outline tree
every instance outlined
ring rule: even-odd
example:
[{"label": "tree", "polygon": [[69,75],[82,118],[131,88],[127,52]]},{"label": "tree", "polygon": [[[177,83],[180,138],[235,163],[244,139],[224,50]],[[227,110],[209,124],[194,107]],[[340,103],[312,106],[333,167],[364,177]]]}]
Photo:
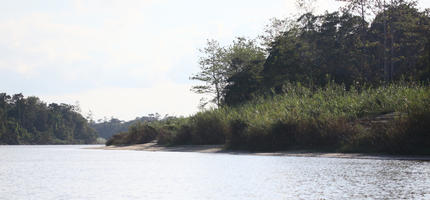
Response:
[{"label": "tree", "polygon": [[200,51],[204,55],[199,59],[200,70],[201,71],[189,78],[192,80],[196,80],[204,82],[204,85],[199,85],[191,87],[193,92],[200,94],[210,94],[214,96],[210,101],[218,106],[222,105],[221,104],[223,95],[222,92],[226,84],[226,66],[224,62],[225,54],[225,50],[221,47],[217,41],[213,40],[208,40],[206,48],[200,49]]},{"label": "tree", "polygon": [[262,48],[257,45],[255,40],[248,40],[244,38],[237,38],[230,47],[226,48],[227,78],[227,84],[224,90],[224,102],[228,105],[232,105],[244,102],[250,100],[255,96],[257,91],[262,87],[262,78],[261,73],[265,59],[265,53]]},{"label": "tree", "polygon": [[[345,2],[348,4],[343,8],[343,12],[346,13],[351,14],[358,13],[361,18],[360,23],[361,27],[359,41],[359,48],[362,52],[360,57],[361,69],[365,69],[367,72],[369,67],[368,65],[368,61],[369,57],[367,52],[369,48],[367,48],[369,44],[367,42],[368,25],[367,20],[372,12],[370,12],[376,8],[377,8],[378,2],[378,0],[336,0],[338,1]],[[366,73],[365,78],[366,80],[370,79],[370,75]]]},{"label": "tree", "polygon": [[241,101],[249,100],[254,92],[261,86],[261,78],[260,73],[263,68],[263,64],[265,60],[265,53],[263,49],[257,45],[255,40],[248,39],[241,37],[239,37],[234,40],[232,45],[225,47],[220,47],[219,43],[213,40],[209,40],[207,46],[201,52],[205,54],[200,59],[201,72],[190,78],[193,80],[205,81],[205,85],[194,86],[193,91],[200,93],[207,93],[215,95],[211,102],[212,102],[219,106],[224,103],[231,104]]},{"label": "tree", "polygon": [[[363,65],[362,58],[366,56],[367,51],[362,47],[368,45],[365,37],[361,37],[361,27],[362,21],[360,17],[347,13],[334,12],[316,16],[311,13],[307,13],[298,18],[295,25],[292,26],[281,35],[276,38],[269,49],[269,55],[264,65],[263,75],[266,88],[274,88],[276,92],[283,92],[282,86],[287,82],[299,82],[307,84],[311,87],[316,86],[322,86],[331,81],[348,85],[358,82],[369,80],[368,76],[371,74],[369,65],[367,63]],[[366,22],[366,31],[368,30]]]},{"label": "tree", "polygon": [[[411,80],[421,79],[419,63],[425,54],[425,47],[430,30],[430,18],[423,12],[419,12],[415,6],[415,2],[394,1],[386,5],[386,9],[375,17],[370,30],[372,43],[376,44],[372,54],[376,55],[383,61],[384,71],[383,79],[386,81],[394,81],[403,78]],[[374,66],[378,67],[378,61],[374,64]]]}]

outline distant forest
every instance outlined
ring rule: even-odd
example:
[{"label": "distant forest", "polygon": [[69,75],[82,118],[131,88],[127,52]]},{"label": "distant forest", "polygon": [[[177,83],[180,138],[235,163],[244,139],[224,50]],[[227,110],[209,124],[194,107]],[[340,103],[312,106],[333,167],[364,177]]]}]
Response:
[{"label": "distant forest", "polygon": [[16,94],[11,96],[4,93],[0,93],[0,144],[86,144],[95,143],[97,136],[96,131],[90,127],[88,122],[81,114],[77,112],[76,107],[68,104],[59,104],[53,103],[48,105],[36,97],[29,97],[25,98],[22,94]]},{"label": "distant forest", "polygon": [[112,117],[110,120],[99,120],[97,123],[91,120],[90,121],[90,126],[94,129],[96,130],[100,137],[107,139],[111,138],[112,135],[122,132],[124,132],[128,131],[131,126],[137,123],[151,122],[156,121],[160,119],[160,115],[156,114],[149,114],[151,115],[141,117],[137,117],[136,119],[128,121],[123,121]]},{"label": "distant forest", "polygon": [[109,120],[99,120],[96,122],[92,119],[83,117],[79,112],[80,108],[74,105],[52,103],[48,105],[37,97],[32,96],[25,98],[22,94],[8,95],[5,93],[0,93],[0,144],[93,144],[97,142],[96,139],[100,137],[108,139],[115,134],[128,131],[133,124],[160,120],[161,116],[157,113],[141,117],[128,121],[122,121],[113,117]]}]

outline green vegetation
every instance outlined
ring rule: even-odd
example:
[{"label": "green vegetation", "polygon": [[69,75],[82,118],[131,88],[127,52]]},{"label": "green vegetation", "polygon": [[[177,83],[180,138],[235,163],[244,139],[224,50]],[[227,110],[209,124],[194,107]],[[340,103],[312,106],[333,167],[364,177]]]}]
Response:
[{"label": "green vegetation", "polygon": [[137,117],[136,119],[128,121],[122,121],[118,119],[112,117],[110,120],[105,119],[104,121],[102,120],[98,120],[98,122],[93,121],[90,116],[89,119],[90,127],[94,129],[98,134],[101,138],[107,139],[111,138],[114,134],[127,131],[131,126],[137,123],[149,122],[158,120],[161,116],[157,113],[155,114],[150,114],[149,116]]},{"label": "green vegetation", "polygon": [[56,104],[54,103],[47,105],[36,97],[30,97],[24,98],[23,94],[17,94],[10,96],[4,93],[0,93],[0,144],[86,144],[95,143],[98,134],[89,126],[86,119],[76,111],[76,107],[65,104]]},{"label": "green vegetation", "polygon": [[[374,88],[358,89],[352,88],[347,91],[344,86],[333,84],[329,85],[323,89],[311,89],[298,85],[287,84],[287,93],[267,98],[258,98],[241,106],[231,107],[223,107],[202,112],[188,118],[173,118],[151,123],[139,124],[131,128],[129,132],[125,132],[114,136],[106,145],[118,145],[144,143],[157,139],[160,144],[172,145],[187,144],[225,144],[225,148],[258,151],[269,151],[303,149],[326,151],[357,152],[378,152],[412,154],[429,154],[430,136],[429,132],[430,128],[430,86],[399,84]],[[395,113],[391,119],[385,120],[378,120],[378,116],[388,113]]]},{"label": "green vegetation", "polygon": [[265,30],[266,34],[260,37],[263,46],[258,45],[257,41],[238,37],[231,45],[223,47],[213,40],[209,40],[207,46],[201,51],[204,55],[200,59],[200,72],[190,78],[205,83],[192,88],[194,92],[212,94],[212,99],[202,102],[202,107],[212,102],[217,108],[200,112],[188,118],[171,118],[149,123],[139,124],[109,140],[106,145],[121,145],[143,143],[156,139],[161,144],[171,145],[186,144],[225,144],[225,148],[258,151],[269,151],[299,149],[326,151],[359,152],[380,152],[400,154],[430,154],[430,89],[429,85],[430,75],[430,10],[418,11],[415,1],[395,0],[387,2],[368,0],[364,1],[342,0],[349,3],[342,11],[317,15],[308,12],[296,19],[276,20]]},{"label": "green vegetation", "polygon": [[[403,81],[415,82],[426,81],[430,79],[430,10],[420,11],[416,8],[414,1],[391,1],[384,6],[374,7],[365,4],[366,9],[370,6],[371,10],[376,12],[372,22],[364,20],[373,16],[359,16],[347,10],[319,15],[307,13],[295,19],[274,20],[261,37],[263,47],[259,47],[257,41],[240,38],[236,39],[232,44],[222,48],[216,41],[209,40],[207,46],[202,51],[203,55],[200,60],[201,71],[190,78],[202,81],[204,84],[194,87],[194,92],[212,94],[211,102],[217,105],[236,105],[251,100],[255,97],[270,94],[272,90],[279,94],[285,91],[282,87],[288,83],[298,82],[311,88],[316,87],[323,87],[330,82],[345,85],[347,89],[352,86],[359,87],[367,85],[377,86],[392,82]],[[355,3],[364,3],[373,1],[351,1]]]},{"label": "green vegetation", "polygon": [[128,132],[122,132],[118,134],[115,135],[106,142],[106,145],[114,145],[133,144],[140,144],[147,143],[155,139],[157,135],[157,132],[154,127],[151,126],[147,124],[139,122],[136,123],[131,126],[130,125]]}]

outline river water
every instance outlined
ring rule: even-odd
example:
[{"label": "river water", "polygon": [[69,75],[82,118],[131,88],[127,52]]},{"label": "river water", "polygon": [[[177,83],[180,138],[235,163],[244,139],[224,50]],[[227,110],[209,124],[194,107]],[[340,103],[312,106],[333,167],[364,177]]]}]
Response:
[{"label": "river water", "polygon": [[257,199],[266,200],[289,199],[430,199],[430,162],[410,161],[299,157],[240,155],[200,153],[124,151],[82,149],[89,146],[65,145],[63,146],[0,146],[0,199],[41,199],[45,200],[72,199],[148,199],[152,200],[161,199],[171,200],[178,199],[184,200],[193,199],[199,200],[214,199]]}]

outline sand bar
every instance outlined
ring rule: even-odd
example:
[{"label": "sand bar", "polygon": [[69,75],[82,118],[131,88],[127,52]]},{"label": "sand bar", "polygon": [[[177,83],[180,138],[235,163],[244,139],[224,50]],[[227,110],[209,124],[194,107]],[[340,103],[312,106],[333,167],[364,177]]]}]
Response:
[{"label": "sand bar", "polygon": [[224,150],[222,145],[189,145],[167,146],[159,145],[156,143],[151,142],[151,143],[131,145],[125,146],[110,146],[90,147],[85,149],[119,150],[125,150],[148,151],[154,151],[177,152],[188,152],[211,153],[222,153],[238,155],[248,155],[271,156],[282,156],[305,157],[311,157],[334,158],[359,159],[393,160],[407,160],[426,161],[430,161],[430,156],[398,155],[376,154],[350,153],[328,153],[322,152],[300,151],[290,151],[268,152],[256,152],[240,151]]}]

